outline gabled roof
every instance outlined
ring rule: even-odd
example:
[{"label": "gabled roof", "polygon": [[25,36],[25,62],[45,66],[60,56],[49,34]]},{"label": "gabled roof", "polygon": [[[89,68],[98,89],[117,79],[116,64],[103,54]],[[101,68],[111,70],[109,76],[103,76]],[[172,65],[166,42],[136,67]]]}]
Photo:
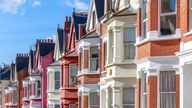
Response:
[{"label": "gabled roof", "polygon": [[7,68],[1,68],[0,71],[0,80],[9,80],[11,76],[11,68],[9,67],[5,67]]},{"label": "gabled roof", "polygon": [[96,10],[98,19],[100,19],[104,14],[104,0],[94,0],[95,2]]},{"label": "gabled roof", "polygon": [[61,52],[64,50],[64,30],[62,28],[58,28],[57,31],[58,41],[60,53]]},{"label": "gabled roof", "polygon": [[28,54],[17,54],[15,66],[16,66],[16,72],[18,72],[23,69],[26,68],[28,68],[29,62],[29,58]]},{"label": "gabled roof", "polygon": [[40,56],[45,56],[51,52],[54,51],[55,43],[39,43],[39,52]]},{"label": "gabled roof", "polygon": [[79,30],[78,25],[81,24],[85,24],[87,20],[87,15],[76,14],[76,12],[73,16],[74,24],[76,39],[77,41],[79,38]]}]

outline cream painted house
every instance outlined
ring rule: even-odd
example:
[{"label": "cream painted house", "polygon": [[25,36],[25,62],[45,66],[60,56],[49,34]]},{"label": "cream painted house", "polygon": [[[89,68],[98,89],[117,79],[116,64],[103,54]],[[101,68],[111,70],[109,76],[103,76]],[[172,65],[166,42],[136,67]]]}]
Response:
[{"label": "cream painted house", "polygon": [[[134,43],[135,45],[136,37],[136,13],[137,5],[138,5],[136,0],[115,0],[109,1],[111,0],[105,0],[105,18],[104,16],[102,20],[101,18],[101,23],[105,24],[107,26],[106,31],[101,38],[102,38],[102,40],[101,44],[106,44],[106,53],[103,61],[107,62],[106,63],[105,66],[105,70],[101,72],[100,85],[100,107],[103,108],[136,108],[135,99],[136,101],[136,90],[135,92],[136,84],[136,70],[137,68],[135,62],[136,49]],[[113,4],[111,5],[106,5],[108,4]]]}]

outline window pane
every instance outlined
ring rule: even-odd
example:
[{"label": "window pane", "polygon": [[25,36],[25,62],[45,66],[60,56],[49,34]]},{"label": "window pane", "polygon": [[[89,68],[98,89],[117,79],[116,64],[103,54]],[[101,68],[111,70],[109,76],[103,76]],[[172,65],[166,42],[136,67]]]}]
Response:
[{"label": "window pane", "polygon": [[60,80],[60,72],[55,72],[55,80]]},{"label": "window pane", "polygon": [[90,54],[91,58],[98,58],[98,47],[91,47],[90,50]]},{"label": "window pane", "polygon": [[142,36],[143,34],[143,38],[144,40],[147,36],[148,29],[147,26],[148,28],[147,23],[149,22],[145,21],[143,23],[143,28],[142,33],[143,31]]},{"label": "window pane", "polygon": [[97,70],[98,68],[98,59],[91,59],[90,64],[90,70]]},{"label": "window pane", "polygon": [[71,66],[70,64],[70,77],[71,75],[70,80],[70,85],[72,85],[76,84],[77,76],[77,65],[76,64],[72,64]]},{"label": "window pane", "polygon": [[128,59],[128,60],[136,58],[135,57],[135,48],[134,44],[126,44],[125,42],[124,47],[124,59]]},{"label": "window pane", "polygon": [[125,28],[124,31],[124,42],[126,43],[130,43],[135,42],[136,35],[135,32],[135,27],[128,27],[130,28]]},{"label": "window pane", "polygon": [[55,108],[60,108],[60,105],[55,105]]},{"label": "window pane", "polygon": [[170,15],[166,16],[161,16],[160,18],[161,22],[160,29],[161,35],[168,35],[175,34],[176,26],[176,15]]},{"label": "window pane", "polygon": [[97,70],[98,68],[98,47],[91,47],[90,50],[90,70]]},{"label": "window pane", "polygon": [[60,81],[55,81],[55,88],[56,90],[60,89]]},{"label": "window pane", "polygon": [[160,108],[176,108],[176,83],[175,72],[173,71],[161,71],[160,74],[159,82],[160,96]]},{"label": "window pane", "polygon": [[112,30],[110,31],[109,32],[109,59],[110,57],[109,61],[110,59],[109,63],[112,63],[113,62],[114,52],[114,34]]},{"label": "window pane", "polygon": [[135,104],[135,89],[133,88],[123,88],[123,104],[125,104],[127,106],[134,106]]},{"label": "window pane", "polygon": [[176,11],[176,0],[161,0],[161,13],[174,12]]},{"label": "window pane", "polygon": [[98,93],[90,93],[90,105],[93,106],[97,106],[95,107],[93,108],[97,108],[99,104],[99,100]]},{"label": "window pane", "polygon": [[142,12],[143,18],[142,16],[143,20],[147,18],[147,0],[142,0]]},{"label": "window pane", "polygon": [[77,105],[75,104],[71,104],[69,105],[70,107],[68,108],[77,108]]}]

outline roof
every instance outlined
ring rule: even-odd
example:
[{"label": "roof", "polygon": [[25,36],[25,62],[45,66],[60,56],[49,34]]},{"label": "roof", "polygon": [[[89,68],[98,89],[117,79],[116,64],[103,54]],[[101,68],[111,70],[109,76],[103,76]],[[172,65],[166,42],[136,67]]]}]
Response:
[{"label": "roof", "polygon": [[29,62],[29,57],[27,56],[23,57],[17,57],[16,60],[16,72],[18,72],[23,69],[26,68],[28,68]]},{"label": "roof", "polygon": [[60,49],[59,49],[61,53],[64,49],[64,30],[60,28],[58,28],[57,31],[58,40],[59,44],[58,42],[59,46]]},{"label": "roof", "polygon": [[98,19],[100,19],[104,14],[104,0],[94,0],[95,2],[95,3],[97,14]]},{"label": "roof", "polygon": [[55,43],[39,43],[39,48],[40,56],[45,56],[51,52],[54,51]]},{"label": "roof", "polygon": [[74,15],[73,17],[75,29],[76,39],[77,41],[79,38],[79,29],[78,25],[81,24],[85,24],[87,20],[87,16],[83,15]]},{"label": "roof", "polygon": [[0,80],[6,80],[10,79],[11,70],[9,68],[8,70],[2,71],[1,72],[0,76]]}]

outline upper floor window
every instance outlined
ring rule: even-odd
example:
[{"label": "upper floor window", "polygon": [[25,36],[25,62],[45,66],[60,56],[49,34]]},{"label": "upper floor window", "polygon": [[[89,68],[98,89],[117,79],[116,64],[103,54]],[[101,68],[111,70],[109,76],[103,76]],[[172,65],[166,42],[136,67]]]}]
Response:
[{"label": "upper floor window", "polygon": [[147,73],[143,72],[142,71],[141,84],[141,92],[142,100],[141,98],[142,102],[142,105],[140,106],[144,106],[141,108],[147,108]]},{"label": "upper floor window", "polygon": [[97,92],[91,92],[90,95],[90,108],[99,108],[99,97]]},{"label": "upper floor window", "polygon": [[96,46],[92,47],[90,47],[90,70],[97,70],[98,68],[98,47]]},{"label": "upper floor window", "polygon": [[77,65],[76,64],[72,64],[69,66],[70,70],[70,85],[73,86],[76,84],[77,78]]},{"label": "upper floor window", "polygon": [[160,14],[160,34],[163,35],[170,35],[175,34],[176,26],[176,0],[159,0],[161,1],[160,4],[161,4],[160,9],[161,13]]},{"label": "upper floor window", "polygon": [[135,27],[127,27],[129,28],[125,28],[124,31],[124,59],[128,59],[128,60],[136,58],[135,57],[135,45],[134,47],[135,41],[135,35],[136,37],[135,31]]},{"label": "upper floor window", "polygon": [[105,41],[104,46],[104,64],[105,68],[103,69],[106,70],[106,66],[105,65],[107,64],[107,43]]},{"label": "upper floor window", "polygon": [[13,91],[12,103],[15,104],[17,103],[17,92],[18,91],[14,90]]},{"label": "upper floor window", "polygon": [[38,79],[36,82],[36,97],[40,97],[41,95],[41,83]]},{"label": "upper floor window", "polygon": [[113,30],[110,30],[109,33],[109,63],[112,63],[113,62],[114,54],[114,34]]},{"label": "upper floor window", "polygon": [[148,21],[148,16],[147,18],[148,13],[147,15],[148,4],[147,0],[142,0],[142,4],[141,2],[142,6],[142,36],[144,40],[146,38],[148,29],[147,30],[148,27],[148,23],[147,25]]},{"label": "upper floor window", "polygon": [[55,90],[59,90],[60,88],[60,73],[61,72],[57,71],[55,73]]},{"label": "upper floor window", "polygon": [[123,88],[123,108],[135,108],[135,88]]},{"label": "upper floor window", "polygon": [[160,102],[160,108],[176,108],[176,82],[175,71],[161,71],[159,77],[159,86]]}]

